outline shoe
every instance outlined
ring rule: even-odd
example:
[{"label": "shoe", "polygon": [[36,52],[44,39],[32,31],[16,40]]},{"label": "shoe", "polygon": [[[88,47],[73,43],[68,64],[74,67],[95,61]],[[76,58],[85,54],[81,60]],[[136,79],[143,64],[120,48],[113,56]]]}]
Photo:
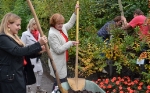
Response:
[{"label": "shoe", "polygon": [[45,90],[38,86],[36,92],[37,93],[47,93],[46,90]]},{"label": "shoe", "polygon": [[27,93],[34,93],[31,88],[32,87],[27,87]]},{"label": "shoe", "polygon": [[104,69],[103,68],[102,73],[109,73]]}]

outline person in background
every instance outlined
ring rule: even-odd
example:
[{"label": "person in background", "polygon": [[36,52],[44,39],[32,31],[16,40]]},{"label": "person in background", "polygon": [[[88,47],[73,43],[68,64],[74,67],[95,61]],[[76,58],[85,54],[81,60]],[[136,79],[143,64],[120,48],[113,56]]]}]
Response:
[{"label": "person in background", "polygon": [[113,25],[113,27],[121,27],[122,23],[121,16],[116,16],[113,20],[109,21],[102,26],[97,33],[97,34],[100,38],[101,36],[104,41],[107,39],[110,39],[110,31]]},{"label": "person in background", "polygon": [[[149,32],[149,28],[148,25],[145,25],[145,22],[147,18],[148,17],[144,16],[144,14],[140,9],[136,9],[133,13],[133,17],[134,16],[132,20],[128,23],[125,17],[123,16],[122,15],[122,19],[126,25],[121,28],[125,30],[137,27],[139,27],[139,31],[138,32],[139,38],[140,40],[144,39],[145,36],[146,38],[146,34],[147,36]],[[146,70],[144,66],[144,65],[145,64],[149,63],[149,60],[145,59],[144,62],[144,64],[143,65],[140,66],[142,71],[146,72]],[[141,52],[145,51],[150,48],[146,45],[142,51]]]},{"label": "person in background", "polygon": [[[67,23],[64,24],[65,20],[63,16],[64,15],[62,15],[58,13],[53,14],[50,18],[50,28],[48,36],[48,39],[50,47],[50,51],[51,53],[56,66],[57,71],[60,79],[61,83],[67,81],[67,64],[66,64],[68,60],[68,49],[72,46],[76,46],[76,44],[80,43],[77,41],[69,41],[68,39],[68,35],[67,31],[72,28],[75,23],[76,19],[76,9],[79,8],[79,5],[76,4],[75,11],[72,15],[70,19]],[[54,77],[54,84],[52,89],[53,91],[56,85],[57,87],[56,79],[53,69],[50,63],[50,59],[48,62],[49,62],[50,72],[51,70],[50,74]]]},{"label": "person in background", "polygon": [[41,51],[42,49],[41,45],[42,46],[47,43],[47,38],[44,36],[40,38],[38,42],[36,42],[33,44],[29,46],[25,46],[24,44],[18,36],[18,32],[21,28],[21,18],[17,15],[13,13],[7,13],[3,18],[0,25],[0,93],[26,93],[26,85],[24,73],[24,66],[23,64],[24,56],[35,54]]},{"label": "person in background", "polygon": [[[27,31],[23,32],[21,38],[21,39],[24,43],[26,46],[36,43],[40,37],[40,34],[38,30],[37,25],[34,18],[30,19],[30,20],[27,26]],[[43,69],[42,64],[40,58],[40,56],[39,56],[35,58],[30,58],[30,60],[32,64],[33,66],[34,64],[34,68],[33,68],[36,78],[36,85],[37,87],[36,92],[40,92],[44,93],[47,91],[41,88],[41,82],[43,73]],[[32,90],[30,85],[27,87],[28,91],[29,92],[33,91]]]},{"label": "person in background", "polygon": [[[111,30],[115,27],[116,28],[117,27],[121,27],[122,25],[122,23],[121,16],[116,16],[113,20],[109,21],[102,26],[97,33],[98,36],[102,38],[102,40],[107,42],[108,44],[111,36],[110,30]],[[102,73],[109,73],[104,69],[103,68]],[[101,56],[103,56],[105,55],[101,53]]]},{"label": "person in background", "polygon": [[138,33],[139,37],[140,39],[141,37],[141,39],[147,35],[149,31],[147,30],[149,30],[147,25],[144,25],[146,19],[146,15],[145,17],[144,14],[140,9],[136,9],[133,13],[134,18],[128,23],[125,17],[123,16],[122,15],[122,19],[126,25],[121,28],[125,30],[127,29],[134,28],[138,26],[139,26],[140,29]]}]

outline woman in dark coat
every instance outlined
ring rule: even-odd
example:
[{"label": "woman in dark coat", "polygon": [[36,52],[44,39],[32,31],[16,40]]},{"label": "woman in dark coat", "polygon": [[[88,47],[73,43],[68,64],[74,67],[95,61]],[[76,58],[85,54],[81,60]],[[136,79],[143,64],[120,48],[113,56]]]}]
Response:
[{"label": "woman in dark coat", "polygon": [[1,22],[0,29],[0,93],[26,93],[26,88],[25,77],[23,73],[23,56],[25,56],[40,52],[42,50],[41,46],[48,42],[45,36],[40,38],[41,39],[37,42],[29,46],[25,47],[24,46],[24,45],[17,35],[19,30],[21,29],[21,18],[18,16],[12,13],[7,13],[4,17]]}]

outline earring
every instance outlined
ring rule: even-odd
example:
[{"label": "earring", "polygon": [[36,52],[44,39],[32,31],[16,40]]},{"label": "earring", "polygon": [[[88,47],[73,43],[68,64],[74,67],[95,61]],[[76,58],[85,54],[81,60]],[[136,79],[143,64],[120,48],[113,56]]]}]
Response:
[{"label": "earring", "polygon": [[10,32],[10,28],[8,28],[9,33]]}]

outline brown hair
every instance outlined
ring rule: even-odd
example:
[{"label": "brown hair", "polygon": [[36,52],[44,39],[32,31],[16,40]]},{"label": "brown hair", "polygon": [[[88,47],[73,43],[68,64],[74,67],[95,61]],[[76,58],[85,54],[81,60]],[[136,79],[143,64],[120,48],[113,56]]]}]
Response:
[{"label": "brown hair", "polygon": [[136,9],[134,12],[134,14],[140,15],[144,15],[144,14],[140,9]]},{"label": "brown hair", "polygon": [[54,27],[58,22],[63,22],[64,24],[65,19],[64,18],[61,14],[57,13],[53,14],[50,18],[50,26]]},{"label": "brown hair", "polygon": [[121,16],[117,16],[112,20],[115,22],[117,22],[121,20]]},{"label": "brown hair", "polygon": [[20,39],[17,34],[12,35],[10,31],[10,30],[7,25],[9,24],[13,24],[15,21],[19,19],[20,20],[22,19],[17,15],[12,13],[9,13],[5,14],[5,15],[2,20],[0,26],[0,33],[3,33],[14,39],[19,45],[24,46],[24,44]]}]

